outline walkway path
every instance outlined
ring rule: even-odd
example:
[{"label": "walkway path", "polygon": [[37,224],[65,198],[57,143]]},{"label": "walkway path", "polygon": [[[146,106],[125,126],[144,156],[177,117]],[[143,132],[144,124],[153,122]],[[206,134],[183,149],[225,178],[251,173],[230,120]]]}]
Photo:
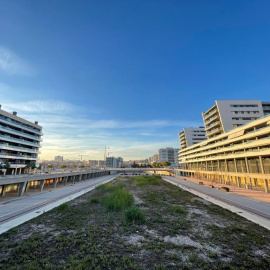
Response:
[{"label": "walkway path", "polygon": [[65,202],[73,199],[95,188],[98,185],[110,181],[118,175],[109,175],[107,176],[100,177],[93,179],[91,179],[74,184],[76,185],[71,185],[64,188],[38,193],[33,194],[29,196],[21,197],[7,201],[3,202],[0,206],[0,233],[2,233],[13,227],[23,223]]},{"label": "walkway path", "polygon": [[[230,192],[226,192],[213,188],[207,186],[211,183],[207,181],[194,180],[190,181],[190,179],[186,180],[182,180],[185,178],[178,178],[166,176],[162,178],[168,181],[185,189],[207,200],[219,205],[232,211],[248,219],[265,227],[270,230],[270,194],[266,194],[262,192],[250,190],[247,194],[246,189],[227,186],[231,189]],[[204,185],[199,185],[198,182],[204,182]],[[225,185],[215,184],[215,188],[216,187]],[[265,195],[260,197],[258,194]]]}]

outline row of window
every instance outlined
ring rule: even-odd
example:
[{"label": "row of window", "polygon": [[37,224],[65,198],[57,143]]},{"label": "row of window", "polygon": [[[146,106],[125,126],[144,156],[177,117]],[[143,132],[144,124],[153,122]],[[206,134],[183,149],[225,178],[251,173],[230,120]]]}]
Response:
[{"label": "row of window", "polygon": [[255,114],[259,114],[259,111],[231,111],[232,114],[252,114],[250,113]]},{"label": "row of window", "polygon": [[256,104],[250,104],[246,105],[229,105],[232,107],[258,107],[258,105]]},{"label": "row of window", "polygon": [[259,118],[253,117],[233,117],[232,120],[255,120]]}]

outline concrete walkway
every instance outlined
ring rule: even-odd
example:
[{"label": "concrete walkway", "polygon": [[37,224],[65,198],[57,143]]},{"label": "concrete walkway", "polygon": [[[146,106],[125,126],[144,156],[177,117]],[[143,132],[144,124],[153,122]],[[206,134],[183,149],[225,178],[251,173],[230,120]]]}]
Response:
[{"label": "concrete walkway", "polygon": [[[260,225],[270,230],[270,194],[266,194],[262,192],[251,190],[247,193],[245,189],[228,186],[230,188],[230,192],[226,192],[213,188],[207,187],[211,182],[199,180],[189,179],[186,177],[174,177],[164,176],[163,179],[173,184],[178,185],[182,188],[192,193],[216,204],[222,207],[230,210]],[[224,185],[214,184],[215,187],[221,186],[227,186]],[[199,185],[198,182],[204,182],[204,185]],[[264,194],[267,196],[261,196],[261,200],[259,194]]]},{"label": "concrete walkway", "polygon": [[119,175],[108,175],[106,176],[100,177],[83,181],[63,188],[39,193],[36,193],[26,197],[21,197],[4,202],[0,207],[0,234],[33,218],[41,214],[54,208],[63,203],[71,200],[86,193],[93,189],[99,184],[109,182]]}]

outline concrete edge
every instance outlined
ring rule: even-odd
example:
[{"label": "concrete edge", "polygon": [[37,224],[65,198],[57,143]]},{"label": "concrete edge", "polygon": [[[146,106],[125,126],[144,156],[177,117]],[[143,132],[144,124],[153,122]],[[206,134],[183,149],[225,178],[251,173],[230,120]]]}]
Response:
[{"label": "concrete edge", "polygon": [[105,183],[109,182],[116,178],[118,176],[113,176],[113,177],[103,181],[97,184],[82,191],[80,191],[72,195],[68,195],[64,198],[58,200],[48,205],[39,208],[16,217],[0,225],[0,234],[1,234],[9,230],[26,222],[49,211],[63,203],[73,200],[78,197],[94,189],[98,186]]},{"label": "concrete edge", "polygon": [[164,180],[168,182],[181,188],[182,189],[187,191],[202,198],[219,206],[226,209],[255,223],[269,230],[270,230],[270,220],[268,220],[257,215],[251,213],[241,208],[236,207],[232,205],[227,204],[219,200],[213,198],[208,195],[202,193],[194,190],[191,188],[187,188],[180,184],[181,183],[176,183],[170,180],[163,177],[162,176],[163,180]]}]

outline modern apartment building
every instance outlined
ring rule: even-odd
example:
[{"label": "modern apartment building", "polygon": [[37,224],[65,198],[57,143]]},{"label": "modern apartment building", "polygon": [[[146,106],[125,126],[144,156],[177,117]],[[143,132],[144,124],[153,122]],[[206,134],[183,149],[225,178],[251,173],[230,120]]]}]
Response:
[{"label": "modern apartment building", "polygon": [[[270,179],[270,115],[269,115],[235,128],[228,132],[223,133],[202,142],[186,148],[179,151],[180,169],[176,171],[178,175],[190,176],[202,179],[209,179],[214,181],[218,181],[222,183],[231,183],[240,186],[252,187],[258,189],[269,191]],[[254,105],[254,107],[240,107],[243,110],[247,110],[247,108],[253,108],[259,111],[259,104],[249,100],[245,105]],[[233,101],[232,105],[240,105]],[[229,107],[235,110],[239,107]]]},{"label": "modern apartment building", "polygon": [[198,127],[194,127],[184,128],[182,132],[179,132],[179,138],[181,149],[184,149],[188,147],[201,142],[207,138],[206,135],[205,128],[202,126]]},{"label": "modern apartment building", "polygon": [[107,157],[106,160],[106,166],[110,168],[120,168],[123,163],[123,158],[119,157],[118,158],[112,157]]},{"label": "modern apartment building", "polygon": [[159,162],[166,161],[170,162],[172,167],[175,167],[179,165],[178,153],[179,149],[168,147],[166,148],[162,148],[158,150],[158,156]]},{"label": "modern apartment building", "polygon": [[42,127],[38,125],[38,122],[33,123],[17,116],[17,112],[9,113],[1,109],[1,104],[0,106],[0,161],[2,169],[6,167],[7,171],[6,173],[11,173],[16,174],[22,172],[22,168],[26,167],[28,165],[34,165],[38,158],[39,151],[40,145],[42,133]]},{"label": "modern apartment building", "polygon": [[203,119],[207,137],[212,138],[220,134],[225,133],[235,128],[257,119],[266,115],[270,110],[270,104],[259,100],[216,100],[215,105],[202,114]]}]

